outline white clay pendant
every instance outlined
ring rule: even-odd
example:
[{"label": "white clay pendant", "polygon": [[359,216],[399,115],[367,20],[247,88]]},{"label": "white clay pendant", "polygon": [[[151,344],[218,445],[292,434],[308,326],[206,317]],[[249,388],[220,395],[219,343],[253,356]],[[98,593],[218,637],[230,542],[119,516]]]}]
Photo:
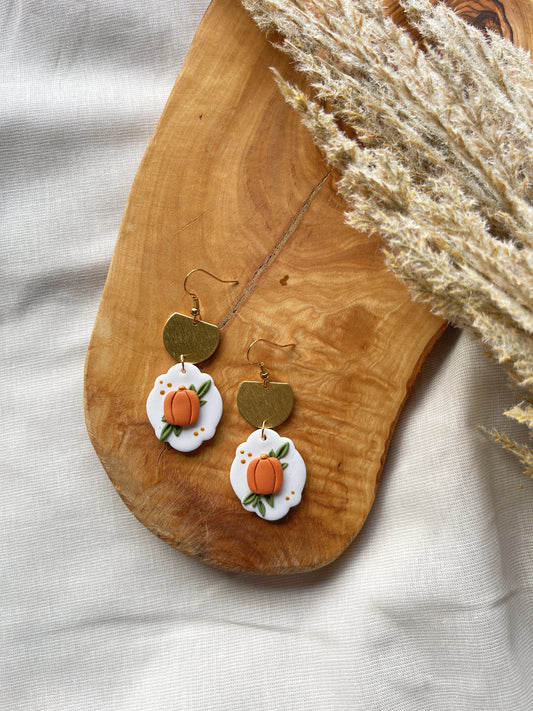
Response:
[{"label": "white clay pendant", "polygon": [[147,399],[146,407],[148,417],[157,437],[178,451],[187,452],[195,450],[205,441],[213,437],[222,414],[222,398],[211,377],[191,363],[186,362],[173,365],[167,373],[158,377]]},{"label": "white clay pendant", "polygon": [[290,508],[300,503],[302,492],[306,479],[306,467],[303,459],[291,440],[280,435],[272,429],[258,429],[251,433],[247,440],[237,447],[235,458],[231,466],[230,479],[234,491],[245,509],[268,521],[279,520],[287,514]]}]

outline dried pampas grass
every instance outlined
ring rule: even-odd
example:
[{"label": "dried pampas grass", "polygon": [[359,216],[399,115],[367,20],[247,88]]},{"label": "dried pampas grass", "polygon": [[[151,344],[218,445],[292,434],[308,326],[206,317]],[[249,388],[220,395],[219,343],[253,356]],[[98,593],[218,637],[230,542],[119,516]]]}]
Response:
[{"label": "dried pampas grass", "polygon": [[[337,186],[347,203],[346,220],[354,229],[378,232],[384,238],[387,265],[407,283],[415,299],[428,302],[436,313],[476,335],[510,374],[524,401],[505,414],[527,425],[533,434],[533,356],[533,75],[530,55],[496,34],[485,34],[464,22],[443,4],[432,5],[429,0],[403,0],[402,5],[413,33],[396,26],[375,0],[242,0],[260,26],[275,31],[281,48],[292,57],[298,69],[305,75],[308,87],[306,92],[275,75],[285,98],[300,114],[328,161],[341,175]],[[494,431],[492,436],[522,459],[529,475],[533,475],[533,451]]]}]

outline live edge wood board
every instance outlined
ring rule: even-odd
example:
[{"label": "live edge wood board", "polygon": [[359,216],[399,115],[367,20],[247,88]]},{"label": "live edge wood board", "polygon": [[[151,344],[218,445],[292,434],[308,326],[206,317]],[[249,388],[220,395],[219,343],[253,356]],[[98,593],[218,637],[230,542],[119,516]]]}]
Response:
[{"label": "live edge wood board", "polygon": [[[180,551],[221,569],[271,574],[293,573],[314,570],[336,559],[357,535],[372,506],[392,431],[417,372],[445,324],[423,306],[412,303],[405,288],[385,269],[378,239],[359,234],[343,224],[343,206],[335,192],[335,179],[298,118],[281,100],[268,67],[275,66],[288,78],[293,74],[286,58],[274,50],[236,0],[214,0],[203,20],[137,174],[127,204],[86,360],[85,406],[88,431],[103,466],[126,505],[146,528]],[[244,357],[248,346],[257,337],[297,346],[283,351],[258,345],[253,357],[264,358],[273,380],[291,382],[296,397],[293,415],[277,431],[293,440],[308,466],[302,503],[278,523],[270,523],[244,510],[230,487],[229,470],[237,447],[253,430],[237,412],[236,395],[240,382],[259,377]],[[199,266],[227,279],[239,279],[238,286],[221,285],[201,273],[191,276],[190,286],[200,295],[203,318],[221,327],[220,346],[202,368],[212,375],[223,397],[224,412],[215,437],[190,454],[183,454],[158,441],[146,416],[145,401],[155,379],[175,363],[163,347],[162,330],[167,317],[175,311],[188,313],[192,304],[181,287],[186,272]],[[516,40],[528,17],[520,17],[516,27],[498,2],[486,7],[486,18]],[[462,3],[473,14],[480,5]]]}]

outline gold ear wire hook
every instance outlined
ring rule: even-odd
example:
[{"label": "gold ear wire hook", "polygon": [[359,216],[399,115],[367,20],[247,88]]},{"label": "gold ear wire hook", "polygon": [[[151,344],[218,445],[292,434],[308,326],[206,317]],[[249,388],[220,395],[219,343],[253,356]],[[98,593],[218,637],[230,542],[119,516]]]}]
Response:
[{"label": "gold ear wire hook", "polygon": [[222,283],[231,283],[237,285],[239,280],[225,280],[220,278],[208,271],[202,268],[195,268],[188,272],[184,279],[183,287],[185,291],[193,300],[193,306],[191,310],[191,314],[194,319],[194,324],[196,324],[199,318],[201,320],[199,301],[198,295],[187,288],[187,281],[192,274],[196,272],[202,272]]},{"label": "gold ear wire hook", "polygon": [[260,342],[266,343],[275,347],[280,348],[294,347],[296,345],[295,343],[283,344],[279,344],[262,338],[258,338],[251,343],[248,348],[246,354],[246,358],[250,365],[259,365],[261,377],[265,388],[268,386],[269,373],[265,370],[264,361],[250,361],[250,351],[254,345]]}]

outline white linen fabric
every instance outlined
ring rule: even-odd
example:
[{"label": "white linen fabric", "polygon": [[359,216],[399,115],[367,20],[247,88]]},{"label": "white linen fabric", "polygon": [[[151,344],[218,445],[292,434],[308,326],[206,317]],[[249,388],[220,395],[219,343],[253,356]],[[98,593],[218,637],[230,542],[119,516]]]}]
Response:
[{"label": "white linen fabric", "polygon": [[1,59],[0,148],[2,271],[1,327],[2,447],[0,630],[0,708],[4,710],[211,711],[310,709],[320,711],[532,710],[533,706],[533,524],[533,485],[512,456],[493,445],[477,426],[495,425],[524,440],[527,435],[500,415],[515,399],[501,370],[465,335],[449,329],[426,362],[397,426],[374,507],[360,535],[336,563],[312,574],[271,578],[226,574],[183,556],[149,533],[128,511],[112,487],[88,440],[82,409],[83,361],[130,185],[208,0],[95,0],[91,1],[5,0],[0,6]]}]

